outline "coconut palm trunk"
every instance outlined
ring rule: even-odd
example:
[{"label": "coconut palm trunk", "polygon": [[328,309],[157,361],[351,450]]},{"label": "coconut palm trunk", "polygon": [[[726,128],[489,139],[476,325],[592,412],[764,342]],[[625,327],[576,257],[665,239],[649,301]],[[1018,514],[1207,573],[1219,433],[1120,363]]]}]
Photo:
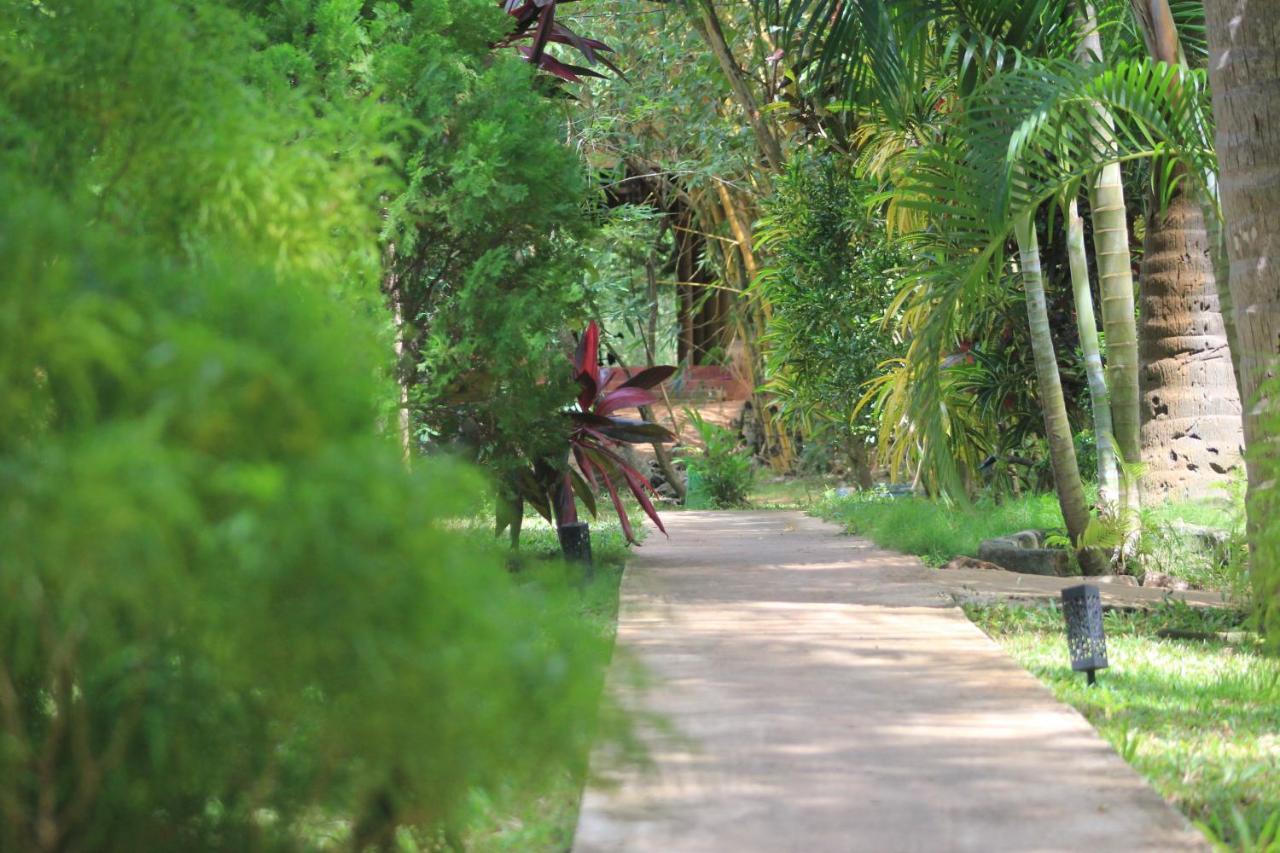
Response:
[{"label": "coconut palm trunk", "polygon": [[1112,509],[1116,509],[1121,496],[1114,443],[1110,400],[1106,382],[1089,276],[1083,222],[1079,214],[1077,201],[1073,198],[1069,204],[1066,216],[1069,264],[1077,319],[1077,323],[1091,401],[1097,457],[1098,478],[1101,502]]},{"label": "coconut palm trunk", "polygon": [[1203,498],[1222,494],[1220,486],[1240,463],[1243,441],[1241,409],[1226,333],[1219,308],[1212,257],[1201,206],[1191,198],[1184,180],[1163,211],[1154,208],[1149,218],[1141,272],[1140,335],[1143,474],[1141,480],[1144,500]]},{"label": "coconut palm trunk", "polygon": [[1267,383],[1275,374],[1280,348],[1280,132],[1280,12],[1274,4],[1239,0],[1207,0],[1205,7],[1210,58],[1209,63],[1221,181],[1221,198],[1226,225],[1230,275],[1229,287],[1235,319],[1246,444],[1250,502],[1249,532],[1254,578],[1264,605],[1271,607],[1270,625],[1280,622],[1280,571],[1276,564],[1275,536],[1263,534],[1266,526],[1277,523],[1260,512],[1269,496],[1274,505],[1276,462],[1274,400]]},{"label": "coconut palm trunk", "polygon": [[[1106,372],[1110,396],[1116,447],[1125,463],[1134,464],[1140,461],[1139,365],[1133,277],[1125,196],[1120,166],[1111,162],[1097,173],[1090,187],[1090,209],[1101,300],[1101,310],[1106,340]],[[1078,6],[1083,31],[1078,60],[1085,64],[1102,61],[1102,48],[1093,5],[1082,1]],[[1099,106],[1094,130],[1102,144],[1109,147],[1114,134],[1114,124],[1109,113]],[[1128,476],[1121,480],[1123,503],[1129,510],[1136,510],[1140,503],[1138,490]]]},{"label": "coconut palm trunk", "polygon": [[[1057,496],[1070,538],[1075,544],[1082,541],[1091,517],[1079,470],[1049,323],[1038,244],[1033,217],[1029,215],[1020,219],[1014,230],[1017,242],[1040,399]],[[1081,549],[1077,554],[1084,572],[1091,575],[1103,574],[1108,563],[1098,551]]]},{"label": "coconut palm trunk", "polygon": [[[1221,493],[1219,487],[1239,464],[1243,441],[1240,403],[1227,332],[1220,307],[1213,252],[1214,240],[1206,228],[1204,207],[1193,183],[1180,168],[1167,205],[1161,210],[1158,194],[1150,202],[1140,280],[1139,354],[1141,362],[1140,386],[1141,404],[1142,489],[1144,501],[1209,497]],[[1172,12],[1167,0],[1133,0],[1133,12],[1152,59],[1185,69],[1185,62]],[[1183,97],[1180,85],[1170,97]]]},{"label": "coconut palm trunk", "polygon": [[[1210,51],[1210,77],[1217,130],[1216,142],[1221,174],[1221,197],[1226,224],[1230,272],[1229,284],[1240,350],[1240,377],[1245,406],[1245,438],[1251,449],[1265,437],[1263,419],[1271,401],[1259,395],[1266,381],[1275,374],[1275,363],[1280,350],[1280,215],[1280,55],[1280,11],[1272,4],[1246,3],[1239,0],[1209,0],[1205,3]],[[1250,484],[1256,487],[1259,472],[1256,466],[1249,464]]]}]

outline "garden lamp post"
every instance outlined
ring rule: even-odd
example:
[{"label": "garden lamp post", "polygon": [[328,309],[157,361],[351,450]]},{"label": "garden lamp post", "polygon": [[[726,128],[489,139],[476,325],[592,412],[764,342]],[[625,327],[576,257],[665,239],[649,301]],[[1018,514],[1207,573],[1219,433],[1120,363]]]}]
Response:
[{"label": "garden lamp post", "polygon": [[1092,585],[1080,585],[1063,589],[1061,593],[1066,624],[1068,645],[1073,671],[1086,671],[1088,682],[1091,686],[1096,683],[1095,671],[1108,667],[1099,587]]}]

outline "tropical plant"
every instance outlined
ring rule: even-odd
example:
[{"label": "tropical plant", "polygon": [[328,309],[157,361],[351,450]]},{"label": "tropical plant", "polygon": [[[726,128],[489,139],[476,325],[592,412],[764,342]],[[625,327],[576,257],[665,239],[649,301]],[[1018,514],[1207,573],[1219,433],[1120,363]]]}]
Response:
[{"label": "tropical plant", "polygon": [[591,514],[597,515],[596,493],[601,487],[609,495],[627,540],[634,545],[638,543],[618,490],[624,484],[654,524],[665,533],[663,525],[647,493],[654,492],[647,478],[634,468],[621,453],[623,445],[675,441],[673,433],[653,421],[618,417],[618,410],[651,406],[658,399],[651,391],[677,370],[672,366],[654,366],[626,378],[616,387],[610,389],[613,369],[599,367],[599,325],[592,320],[579,339],[573,361],[574,377],[579,387],[577,408],[568,412],[565,441],[559,453],[538,458],[517,473],[499,504],[496,534],[510,528],[513,543],[517,542],[525,503],[529,504],[548,521],[561,526],[578,521],[576,500],[581,500]]},{"label": "tropical plant", "polygon": [[869,443],[875,432],[871,411],[857,406],[865,383],[874,378],[882,361],[900,354],[902,348],[886,325],[886,312],[896,290],[896,270],[907,258],[885,238],[882,221],[873,216],[868,199],[874,195],[874,187],[830,154],[819,155],[796,154],[776,179],[774,196],[764,204],[765,214],[756,228],[757,248],[772,260],[754,279],[753,291],[771,307],[771,318],[761,342],[768,371],[767,389],[776,394],[782,422],[813,438],[820,433],[842,451],[859,484],[871,486]]},{"label": "tropical plant", "polygon": [[738,434],[730,429],[708,421],[696,410],[684,409],[686,420],[695,428],[703,445],[701,452],[688,463],[694,470],[712,505],[720,510],[747,506],[750,491],[755,481],[755,468],[750,454],[743,446]]},{"label": "tropical plant", "polygon": [[[612,52],[611,48],[597,40],[581,36],[555,18],[559,2],[572,2],[570,0],[498,0],[498,5],[516,20],[514,30],[495,43],[495,47],[513,47],[531,64],[566,81],[579,82],[585,76],[601,78],[605,76],[589,68],[562,62],[546,51],[549,42],[571,46],[590,64],[601,64],[618,74],[622,73],[605,54]],[[527,46],[518,42],[531,41]]]}]

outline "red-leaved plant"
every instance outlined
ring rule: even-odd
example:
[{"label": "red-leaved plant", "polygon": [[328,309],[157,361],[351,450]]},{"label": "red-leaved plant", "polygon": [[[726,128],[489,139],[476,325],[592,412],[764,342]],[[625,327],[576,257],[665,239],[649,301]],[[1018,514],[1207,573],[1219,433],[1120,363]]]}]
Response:
[{"label": "red-leaved plant", "polygon": [[626,509],[621,502],[620,489],[624,484],[657,527],[665,533],[665,529],[648,493],[654,492],[646,477],[629,464],[619,451],[622,445],[675,441],[675,435],[661,425],[650,421],[617,417],[618,410],[651,405],[658,400],[652,390],[675,372],[674,366],[656,366],[641,371],[608,391],[613,370],[598,366],[599,326],[593,320],[581,337],[575,353],[573,366],[580,389],[576,409],[567,413],[570,424],[565,452],[558,466],[549,460],[541,460],[521,472],[513,484],[513,498],[499,507],[497,534],[511,526],[513,541],[517,539],[525,501],[531,504],[544,518],[558,526],[578,521],[575,498],[580,499],[594,518],[597,514],[596,494],[601,487],[610,496],[628,542],[637,543]]},{"label": "red-leaved plant", "polygon": [[[584,76],[603,78],[603,75],[587,67],[562,62],[545,51],[547,44],[552,42],[572,46],[592,65],[598,63],[612,70],[621,77],[622,73],[604,54],[613,50],[598,40],[581,36],[555,20],[558,3],[573,2],[573,0],[497,0],[507,13],[516,19],[515,31],[494,47],[515,47],[525,59],[542,70],[568,81],[577,82]],[[530,44],[516,44],[526,41]]]}]

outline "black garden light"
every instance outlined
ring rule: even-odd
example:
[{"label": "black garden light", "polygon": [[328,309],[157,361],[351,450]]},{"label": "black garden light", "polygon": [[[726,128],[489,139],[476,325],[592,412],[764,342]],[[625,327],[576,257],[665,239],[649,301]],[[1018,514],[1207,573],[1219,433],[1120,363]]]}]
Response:
[{"label": "black garden light", "polygon": [[558,526],[558,535],[564,557],[568,561],[582,564],[586,567],[589,575],[593,568],[593,560],[591,546],[589,525],[585,522],[574,522]]},{"label": "black garden light", "polygon": [[1108,668],[1100,591],[1096,585],[1081,585],[1062,589],[1061,593],[1067,629],[1068,646],[1073,671],[1086,671],[1089,685],[1096,684],[1095,670]]}]

